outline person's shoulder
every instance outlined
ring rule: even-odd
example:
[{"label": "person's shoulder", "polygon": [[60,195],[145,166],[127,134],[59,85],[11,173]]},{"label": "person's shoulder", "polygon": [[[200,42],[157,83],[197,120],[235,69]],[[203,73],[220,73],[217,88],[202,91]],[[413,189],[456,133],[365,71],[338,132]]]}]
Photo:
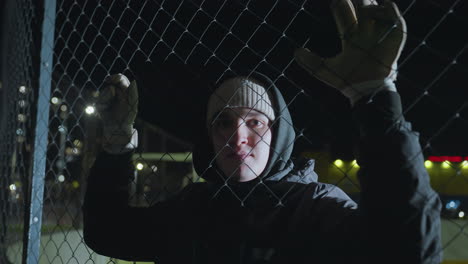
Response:
[{"label": "person's shoulder", "polygon": [[305,184],[290,182],[284,182],[282,187],[289,187],[294,192],[299,192],[305,195],[311,196],[311,198],[318,199],[318,198],[333,197],[346,199],[350,199],[348,195],[339,187],[333,184],[316,181]]},{"label": "person's shoulder", "polygon": [[303,199],[303,197],[314,197],[317,190],[323,184],[319,182],[310,182],[306,183],[295,181],[291,181],[283,180],[285,181],[271,182],[266,183],[272,191],[281,196],[288,199]]},{"label": "person's shoulder", "polygon": [[282,196],[286,204],[292,204],[310,206],[329,206],[335,207],[337,206],[345,208],[356,209],[358,205],[339,187],[332,184],[320,182],[311,182],[307,184],[303,184],[295,182],[278,182],[272,190],[276,193],[282,194]]},{"label": "person's shoulder", "polygon": [[347,197],[346,193],[339,187],[338,186],[333,184],[316,181],[317,182],[312,182],[307,184],[304,188],[306,188],[308,194],[313,196],[311,197],[313,198],[320,198],[333,196],[336,197]]},{"label": "person's shoulder", "polygon": [[353,209],[357,209],[357,203],[345,192],[339,187],[335,185],[327,183],[322,183],[318,182],[313,197],[315,199],[331,202],[336,204],[340,204],[344,207]]},{"label": "person's shoulder", "polygon": [[317,182],[316,185],[316,195],[319,196],[325,196],[334,195],[332,194],[338,195],[345,194],[345,192],[338,186],[333,184],[320,182]]}]

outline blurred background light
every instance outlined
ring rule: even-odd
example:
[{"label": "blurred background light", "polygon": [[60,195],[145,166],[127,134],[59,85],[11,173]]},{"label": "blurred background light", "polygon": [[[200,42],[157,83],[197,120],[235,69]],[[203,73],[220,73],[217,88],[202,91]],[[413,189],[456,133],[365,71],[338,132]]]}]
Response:
[{"label": "blurred background light", "polygon": [[85,109],[86,114],[91,115],[95,113],[95,107],[93,106],[87,106]]},{"label": "blurred background light", "polygon": [[19,88],[19,92],[24,94],[25,92],[26,94],[26,90],[27,90],[25,86],[20,86]]},{"label": "blurred background light", "polygon": [[58,99],[60,98],[54,97],[51,98],[51,103],[55,105],[59,104],[60,100]]},{"label": "blurred background light", "polygon": [[72,182],[72,187],[76,189],[79,188],[80,185],[78,181],[77,182],[76,180]]},{"label": "blurred background light", "polygon": [[340,159],[338,159],[334,161],[334,165],[338,167],[342,167],[343,165],[343,161]]},{"label": "blurred background light", "polygon": [[451,210],[455,210],[459,207],[460,203],[460,201],[458,200],[449,200],[451,201],[447,202],[446,207],[446,209]]},{"label": "blurred background light", "polygon": [[451,167],[450,162],[446,161],[445,160],[442,164],[442,168],[447,169]]},{"label": "blurred background light", "polygon": [[429,160],[426,160],[424,163],[425,167],[429,169],[433,167],[433,162]]},{"label": "blurred background light", "polygon": [[137,163],[136,165],[136,169],[141,171],[142,169],[143,171],[144,165],[141,163]]},{"label": "blurred background light", "polygon": [[58,179],[59,182],[64,182],[65,180],[65,176],[63,175],[59,175],[57,179]]}]

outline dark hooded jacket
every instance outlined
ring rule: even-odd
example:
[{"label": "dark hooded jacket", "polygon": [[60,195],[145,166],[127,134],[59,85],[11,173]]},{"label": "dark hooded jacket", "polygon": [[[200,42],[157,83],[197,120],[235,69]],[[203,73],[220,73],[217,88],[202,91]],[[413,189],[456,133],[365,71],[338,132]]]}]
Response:
[{"label": "dark hooded jacket", "polygon": [[207,182],[190,184],[175,197],[147,208],[135,208],[127,205],[128,195],[127,187],[133,171],[130,153],[119,155],[100,153],[90,173],[84,206],[84,237],[86,244],[99,254],[127,260],[154,261],[159,264],[174,263],[372,263],[440,263],[442,254],[440,238],[440,216],[441,204],[437,194],[430,187],[429,178],[423,164],[423,158],[417,135],[403,118],[399,95],[394,92],[382,92],[358,102],[354,108],[354,116],[360,131],[358,161],[360,165],[359,178],[361,188],[360,207],[339,188],[333,185],[318,182],[313,160],[292,161],[291,155],[296,136],[287,106],[280,92],[269,79],[260,74],[255,74],[254,78],[263,83],[271,95],[277,117],[273,125],[272,148],[267,166],[261,176],[249,182],[225,183],[221,174],[214,164],[212,149],[207,136],[201,139],[193,153],[194,165],[197,172]]}]

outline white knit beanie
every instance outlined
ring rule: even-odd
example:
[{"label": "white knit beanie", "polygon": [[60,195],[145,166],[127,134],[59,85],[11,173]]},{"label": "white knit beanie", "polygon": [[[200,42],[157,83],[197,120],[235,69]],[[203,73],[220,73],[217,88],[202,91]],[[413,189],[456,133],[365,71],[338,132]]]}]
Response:
[{"label": "white knit beanie", "polygon": [[264,87],[254,80],[243,77],[234,77],[223,82],[210,97],[208,102],[207,119],[207,125],[210,126],[215,114],[225,108],[231,108],[244,107],[256,110],[264,114],[272,121],[275,119],[275,115],[270,98]]}]

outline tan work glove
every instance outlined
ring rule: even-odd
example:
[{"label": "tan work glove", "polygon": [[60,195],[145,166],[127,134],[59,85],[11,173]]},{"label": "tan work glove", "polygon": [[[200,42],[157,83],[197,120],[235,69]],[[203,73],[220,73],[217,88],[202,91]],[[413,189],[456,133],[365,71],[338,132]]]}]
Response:
[{"label": "tan work glove", "polygon": [[396,90],[393,82],[396,78],[397,72],[397,62],[406,40],[406,24],[396,5],[390,1],[385,1],[384,5],[377,5],[375,0],[365,0],[355,1],[354,6],[351,0],[334,0],[331,7],[342,42],[342,51],[337,56],[330,58],[323,58],[303,48],[296,50],[295,59],[304,69],[317,78],[340,91],[354,103],[364,96],[374,93],[379,89]]},{"label": "tan work glove", "polygon": [[96,106],[99,114],[102,120],[103,128],[103,147],[105,151],[114,154],[123,153],[136,148],[137,140],[136,130],[132,128],[138,111],[138,92],[136,82],[130,82],[126,76],[122,74],[114,74],[105,79],[103,87],[100,92]]}]

